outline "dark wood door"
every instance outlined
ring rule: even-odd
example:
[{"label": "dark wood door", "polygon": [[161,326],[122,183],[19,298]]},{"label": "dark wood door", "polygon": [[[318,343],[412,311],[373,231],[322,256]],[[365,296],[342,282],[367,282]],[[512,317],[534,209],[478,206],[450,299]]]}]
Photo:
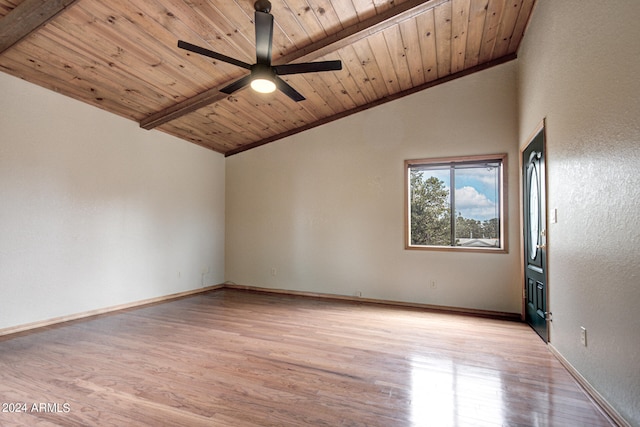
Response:
[{"label": "dark wood door", "polygon": [[548,340],[548,312],[546,266],[546,212],[545,191],[546,185],[545,176],[544,137],[544,128],[541,128],[531,141],[523,153],[523,199],[524,209],[523,216],[524,222],[525,308],[525,319],[546,343]]}]

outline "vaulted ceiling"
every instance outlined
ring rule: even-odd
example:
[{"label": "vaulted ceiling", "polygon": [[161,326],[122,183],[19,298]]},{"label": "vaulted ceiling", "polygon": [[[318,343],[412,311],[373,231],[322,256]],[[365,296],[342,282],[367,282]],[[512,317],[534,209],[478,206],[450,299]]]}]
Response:
[{"label": "vaulted ceiling", "polygon": [[231,155],[468,74],[514,59],[536,0],[271,0],[275,25],[273,37],[273,64],[340,59],[344,69],[337,71],[281,76],[307,98],[297,103],[281,92],[260,95],[247,87],[229,95],[218,90],[246,74],[248,70],[177,48],[177,41],[181,39],[251,64],[255,62],[254,0],[0,0],[0,70],[137,122],[145,129],[156,129],[227,155]]}]

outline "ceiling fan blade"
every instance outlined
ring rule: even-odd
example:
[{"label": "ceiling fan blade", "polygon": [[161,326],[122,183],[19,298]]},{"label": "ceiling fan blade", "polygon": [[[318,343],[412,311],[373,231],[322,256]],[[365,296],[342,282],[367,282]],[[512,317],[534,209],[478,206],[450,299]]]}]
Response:
[{"label": "ceiling fan blade", "polygon": [[275,73],[279,75],[283,75],[305,73],[328,71],[336,71],[342,69],[342,62],[339,60],[334,60],[330,61],[323,61],[307,63],[298,63],[273,66]]},{"label": "ceiling fan blade", "polygon": [[228,85],[221,89],[219,91],[227,94],[230,94],[250,84],[252,78],[251,74],[248,75],[243,77]]},{"label": "ceiling fan blade", "polygon": [[271,65],[272,53],[272,43],[274,19],[271,14],[259,11],[255,11],[255,22],[256,44],[256,51],[257,63],[262,64]]},{"label": "ceiling fan blade", "polygon": [[277,88],[288,96],[288,97],[297,102],[307,99],[286,82],[280,78],[276,74],[275,79],[275,83]]},{"label": "ceiling fan blade", "polygon": [[247,69],[251,69],[251,65],[239,60],[230,57],[192,44],[181,40],[178,40],[178,47],[195,53],[225,62]]}]

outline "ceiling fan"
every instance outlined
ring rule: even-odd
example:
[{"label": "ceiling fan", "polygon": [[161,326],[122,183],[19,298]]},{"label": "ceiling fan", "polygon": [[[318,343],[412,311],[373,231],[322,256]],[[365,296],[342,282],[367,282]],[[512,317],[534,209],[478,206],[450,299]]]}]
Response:
[{"label": "ceiling fan", "polygon": [[306,98],[278,76],[282,75],[341,70],[342,66],[341,60],[321,61],[317,62],[276,65],[271,65],[272,55],[272,45],[274,18],[270,13],[271,3],[267,0],[258,0],[254,3],[255,13],[256,53],[257,62],[253,65],[230,57],[192,44],[181,40],[178,41],[178,47],[196,53],[250,70],[250,74],[220,89],[221,92],[230,94],[248,85],[258,92],[269,93],[278,89],[297,102]]}]

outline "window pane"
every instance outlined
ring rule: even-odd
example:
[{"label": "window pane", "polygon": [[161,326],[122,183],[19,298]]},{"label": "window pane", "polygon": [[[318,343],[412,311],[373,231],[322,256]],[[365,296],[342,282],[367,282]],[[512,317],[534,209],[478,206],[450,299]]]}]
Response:
[{"label": "window pane", "polygon": [[500,196],[499,185],[499,167],[495,164],[460,166],[455,167],[455,213],[456,217],[455,234],[455,245],[467,247],[500,247],[499,230]]},{"label": "window pane", "polygon": [[411,226],[411,245],[451,245],[450,196],[450,170],[448,169],[410,170]]}]

